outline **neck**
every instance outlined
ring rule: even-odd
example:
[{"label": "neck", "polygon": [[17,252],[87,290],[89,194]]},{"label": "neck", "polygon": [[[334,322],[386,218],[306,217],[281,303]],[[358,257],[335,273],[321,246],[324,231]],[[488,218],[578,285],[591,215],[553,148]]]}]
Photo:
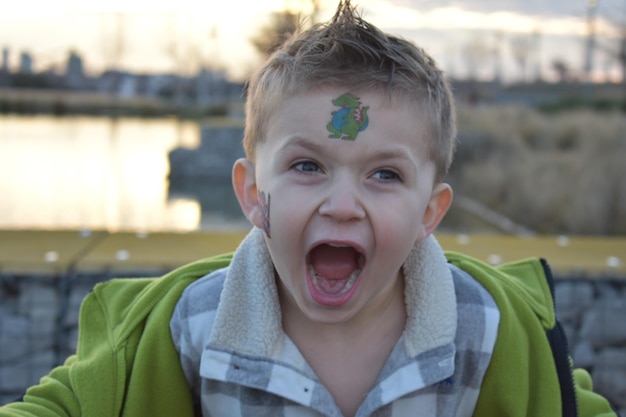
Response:
[{"label": "neck", "polygon": [[391,284],[392,288],[379,294],[353,316],[345,315],[341,318],[342,308],[338,309],[335,319],[331,321],[316,320],[305,315],[292,300],[285,300],[284,294],[280,295],[283,312],[283,328],[298,348],[324,386],[326,387],[345,416],[354,416],[376,380],[393,349],[404,330],[406,319],[406,308],[404,302],[404,278],[400,275]]}]

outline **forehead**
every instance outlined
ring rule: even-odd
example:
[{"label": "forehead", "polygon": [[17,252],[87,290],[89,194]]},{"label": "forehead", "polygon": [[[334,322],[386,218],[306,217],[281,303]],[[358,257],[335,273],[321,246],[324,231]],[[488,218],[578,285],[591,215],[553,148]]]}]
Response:
[{"label": "forehead", "polygon": [[274,142],[282,142],[291,137],[305,138],[309,140],[319,141],[321,145],[334,145],[340,147],[348,145],[358,147],[371,146],[377,143],[381,146],[397,143],[419,148],[420,153],[428,148],[434,131],[430,119],[423,111],[424,106],[415,101],[397,97],[391,97],[386,93],[368,90],[360,91],[349,91],[340,87],[327,87],[296,94],[284,99],[269,120],[267,135],[264,142],[270,145]]}]

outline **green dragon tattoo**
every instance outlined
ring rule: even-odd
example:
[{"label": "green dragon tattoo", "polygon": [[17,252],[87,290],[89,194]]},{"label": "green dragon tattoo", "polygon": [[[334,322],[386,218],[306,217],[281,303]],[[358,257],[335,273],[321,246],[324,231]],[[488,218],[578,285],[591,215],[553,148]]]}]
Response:
[{"label": "green dragon tattoo", "polygon": [[327,128],[330,133],[329,138],[337,138],[354,141],[359,133],[367,128],[369,121],[367,113],[369,106],[363,106],[357,97],[349,93],[345,93],[331,102],[332,104],[342,108],[332,112],[332,121],[328,123]]}]

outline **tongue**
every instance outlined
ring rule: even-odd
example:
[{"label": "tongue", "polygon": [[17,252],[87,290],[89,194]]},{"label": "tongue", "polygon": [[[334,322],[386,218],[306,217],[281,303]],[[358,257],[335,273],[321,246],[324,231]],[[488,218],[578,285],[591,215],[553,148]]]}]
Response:
[{"label": "tongue", "polygon": [[326,279],[334,279],[336,280],[349,278],[351,273],[357,268],[356,252],[353,248],[347,247],[334,247],[327,245],[321,245],[313,250],[311,254],[310,261],[313,268],[318,275]]}]

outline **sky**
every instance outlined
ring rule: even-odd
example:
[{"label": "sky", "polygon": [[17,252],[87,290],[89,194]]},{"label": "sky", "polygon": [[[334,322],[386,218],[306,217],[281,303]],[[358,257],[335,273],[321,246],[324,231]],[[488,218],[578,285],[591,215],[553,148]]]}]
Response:
[{"label": "sky", "polygon": [[[174,71],[192,74],[201,66],[226,70],[231,79],[244,79],[258,64],[260,58],[249,41],[268,20],[269,14],[287,7],[309,13],[308,0],[110,0],[106,2],[87,0],[26,0],[19,2],[0,1],[0,48],[8,48],[11,67],[17,68],[20,53],[26,51],[33,55],[35,70],[53,67],[63,71],[70,49],[83,56],[88,72],[95,74],[113,66],[136,72],[153,73]],[[353,0],[365,18],[384,30],[414,41],[427,50],[451,75],[489,77],[500,67],[505,79],[528,77],[535,71],[541,71],[549,79],[553,60],[561,60],[573,69],[583,68],[585,60],[585,39],[587,32],[587,0],[498,0]],[[611,38],[610,25],[620,24],[626,13],[626,0],[597,0],[596,25],[599,41],[611,49],[617,42]],[[616,67],[607,54],[597,52],[592,64],[599,75],[615,74]],[[331,16],[336,5],[336,0],[321,0],[320,20],[324,20]],[[523,69],[514,56],[514,44],[527,49],[527,66]]]}]

